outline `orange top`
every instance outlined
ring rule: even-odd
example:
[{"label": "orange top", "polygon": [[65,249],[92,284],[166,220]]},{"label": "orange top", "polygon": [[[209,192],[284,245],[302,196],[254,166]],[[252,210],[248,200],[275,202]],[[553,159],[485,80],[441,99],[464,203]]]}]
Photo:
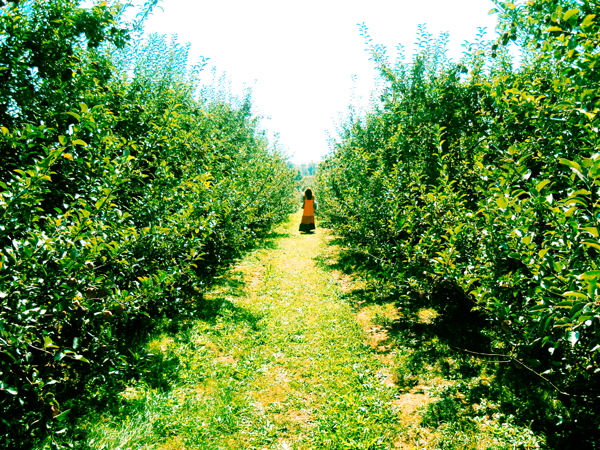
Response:
[{"label": "orange top", "polygon": [[303,215],[306,216],[314,216],[314,208],[313,204],[314,202],[314,198],[310,200],[305,199],[304,202],[304,210]]}]

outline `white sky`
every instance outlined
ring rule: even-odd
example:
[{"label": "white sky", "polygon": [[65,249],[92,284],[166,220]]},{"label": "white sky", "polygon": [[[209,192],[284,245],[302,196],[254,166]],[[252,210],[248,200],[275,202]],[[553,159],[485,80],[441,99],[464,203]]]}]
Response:
[{"label": "white sky", "polygon": [[287,0],[162,0],[163,11],[157,8],[146,24],[146,31],[170,35],[176,32],[181,43],[191,42],[191,63],[197,63],[199,55],[210,58],[205,75],[206,82],[210,81],[210,68],[214,66],[232,81],[234,92],[242,94],[244,85],[252,87],[254,108],[257,113],[267,117],[261,124],[270,134],[279,133],[279,142],[287,149],[292,161],[298,163],[318,160],[328,152],[327,131],[335,136],[335,124],[351,102],[353,85],[356,97],[362,97],[365,103],[373,89],[375,73],[357,24],[365,22],[374,43],[387,46],[389,56],[394,57],[398,43],[403,44],[408,58],[412,52],[418,24],[425,24],[428,31],[436,37],[443,31],[450,31],[449,56],[455,60],[461,56],[464,40],[473,41],[479,27],[486,27],[489,34],[494,35],[496,15],[489,16],[488,11],[494,6],[491,0],[372,0],[368,1],[342,0],[308,0],[291,2]]}]

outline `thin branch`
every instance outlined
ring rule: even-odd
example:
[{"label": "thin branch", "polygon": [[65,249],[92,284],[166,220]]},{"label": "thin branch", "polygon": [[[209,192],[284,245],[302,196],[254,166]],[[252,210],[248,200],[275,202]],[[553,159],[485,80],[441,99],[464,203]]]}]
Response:
[{"label": "thin branch", "polygon": [[471,351],[469,350],[456,347],[457,350],[460,350],[465,352],[468,353],[476,355],[494,357],[500,357],[512,359],[509,355],[500,354],[484,353]]},{"label": "thin branch", "polygon": [[[547,378],[522,362],[514,358],[509,355],[499,354],[495,354],[476,352],[456,347],[455,349],[471,354],[476,355],[498,357],[509,358],[509,361],[490,361],[493,362],[512,362],[520,365],[537,376],[545,381],[549,384],[559,393],[566,396],[573,397],[578,397],[586,399],[590,398],[590,396],[578,394],[571,394],[563,391],[551,381]],[[592,397],[593,398],[600,398],[600,396]]]},{"label": "thin branch", "polygon": [[41,352],[47,353],[48,354],[54,356],[54,353],[47,351],[47,350],[36,347],[30,344],[27,345],[32,348]]}]

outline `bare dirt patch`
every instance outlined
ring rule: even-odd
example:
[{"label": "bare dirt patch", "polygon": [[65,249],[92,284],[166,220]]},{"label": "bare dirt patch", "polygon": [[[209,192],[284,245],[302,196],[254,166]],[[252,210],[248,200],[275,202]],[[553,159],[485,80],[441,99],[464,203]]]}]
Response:
[{"label": "bare dirt patch", "polygon": [[233,357],[229,356],[219,356],[221,357],[217,357],[215,360],[223,364],[228,365],[233,365],[237,362],[236,361]]}]

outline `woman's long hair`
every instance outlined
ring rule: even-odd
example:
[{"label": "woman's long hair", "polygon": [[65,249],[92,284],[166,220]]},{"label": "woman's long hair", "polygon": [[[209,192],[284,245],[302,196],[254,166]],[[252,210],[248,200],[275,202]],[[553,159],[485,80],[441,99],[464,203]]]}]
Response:
[{"label": "woman's long hair", "polygon": [[304,195],[307,200],[312,200],[313,196],[312,191],[309,187],[308,190],[307,188]]}]

